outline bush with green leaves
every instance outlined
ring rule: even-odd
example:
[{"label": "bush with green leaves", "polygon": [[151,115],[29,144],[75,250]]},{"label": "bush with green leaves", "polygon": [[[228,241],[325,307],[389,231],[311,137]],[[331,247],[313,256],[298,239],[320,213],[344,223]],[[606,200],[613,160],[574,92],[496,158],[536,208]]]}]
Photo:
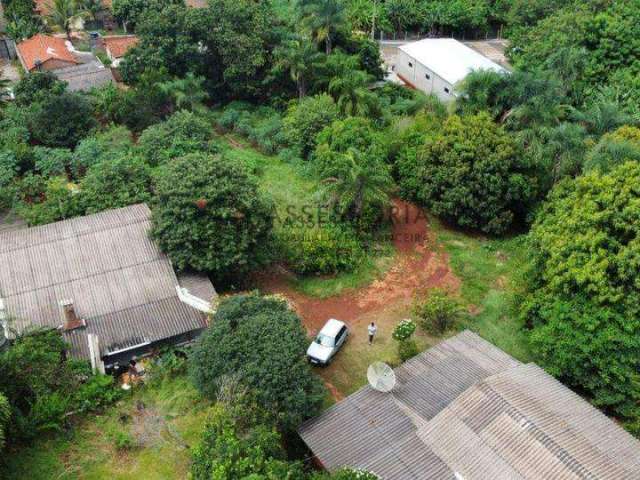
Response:
[{"label": "bush with green leaves", "polygon": [[245,102],[236,101],[227,105],[218,117],[216,121],[219,127],[233,131],[247,138],[256,145],[264,152],[268,154],[275,154],[285,143],[282,126],[282,117],[280,113],[274,109],[270,107],[263,106],[256,108]]},{"label": "bush with green leaves", "polygon": [[2,451],[5,445],[5,441],[6,437],[5,432],[7,429],[7,425],[11,416],[11,407],[8,400],[4,395],[0,393],[0,452]]},{"label": "bush with green leaves", "polygon": [[418,354],[419,350],[415,340],[413,338],[409,338],[409,339],[398,342],[398,355],[401,361],[404,362],[412,358]]},{"label": "bush with green leaves", "polygon": [[288,110],[283,121],[283,130],[284,138],[288,145],[295,150],[303,158],[308,158],[315,148],[317,143],[316,136],[326,127],[339,117],[338,108],[332,97],[326,94],[321,94],[315,96],[307,97],[293,104]]},{"label": "bush with green leaves", "polygon": [[368,471],[362,469],[342,468],[328,477],[332,480],[379,480],[379,477],[372,473]]},{"label": "bush with green leaves", "polygon": [[82,138],[87,137],[98,125],[94,118],[91,104],[83,95],[75,93],[63,93],[59,95],[50,95],[33,105],[28,116],[29,129],[33,141],[46,147],[63,147],[72,148],[76,146]]},{"label": "bush with green leaves", "polygon": [[127,155],[132,149],[133,145],[131,133],[126,127],[112,125],[107,128],[91,136],[84,139],[78,144],[73,153],[73,157],[71,163],[71,170],[75,178],[79,179],[84,176],[89,168],[105,161],[110,161],[116,158]]},{"label": "bush with green leaves", "polygon": [[362,246],[355,232],[347,225],[335,223],[323,223],[318,225],[308,226],[293,226],[282,229],[278,235],[284,250],[287,264],[291,270],[302,275],[319,274],[332,274],[353,271],[359,264],[364,254]]},{"label": "bush with green leaves", "polygon": [[509,229],[518,218],[523,218],[536,195],[536,179],[526,157],[520,152],[514,139],[501,127],[495,124],[486,113],[463,117],[453,116],[449,117],[439,131],[425,136],[424,144],[412,152],[407,150],[399,158],[397,164],[401,187],[405,196],[416,200],[431,210],[434,214],[463,227],[478,229],[488,234],[500,234]]},{"label": "bush with green leaves", "polygon": [[214,153],[218,150],[212,142],[213,134],[213,129],[209,121],[194,113],[182,110],[174,114],[165,121],[150,127],[143,131],[138,141],[137,150],[149,165],[154,166],[165,164],[170,160],[178,158],[190,153],[205,152]]},{"label": "bush with green leaves", "polygon": [[34,169],[36,173],[47,177],[65,175],[72,162],[72,153],[69,149],[63,148],[51,148],[37,146],[33,148],[33,155],[35,159]]},{"label": "bush with green leaves", "polygon": [[416,324],[412,320],[408,319],[402,319],[394,328],[392,334],[392,338],[397,341],[401,341],[408,340],[415,333],[416,329]]},{"label": "bush with green leaves", "polygon": [[209,480],[215,478],[237,480],[252,478],[302,480],[305,478],[301,463],[287,461],[280,436],[274,428],[264,425],[244,425],[244,421],[238,418],[243,414],[239,409],[218,403],[212,407],[207,418],[202,439],[194,449],[191,475],[194,480]]},{"label": "bush with green leaves", "polygon": [[441,334],[452,328],[456,323],[462,312],[462,308],[458,300],[445,290],[439,289],[433,289],[428,292],[426,298],[418,299],[414,302],[413,308],[413,312],[422,328],[428,332],[436,334]]},{"label": "bush with green leaves", "polygon": [[544,368],[567,384],[591,396],[595,404],[627,420],[638,421],[640,412],[640,295],[637,280],[640,276],[640,222],[640,163],[629,162],[605,174],[594,172],[557,185],[540,211],[529,235],[530,266],[527,272],[527,293],[522,310],[523,319],[531,330],[531,342],[538,361]]},{"label": "bush with green leaves", "polygon": [[135,445],[135,440],[133,436],[129,431],[122,428],[118,428],[109,432],[109,436],[116,450],[121,451],[131,450]]},{"label": "bush with green leaves", "polygon": [[36,71],[24,76],[15,86],[14,89],[15,101],[18,106],[22,107],[26,107],[30,105],[44,100],[48,97],[59,95],[66,91],[67,83],[58,79],[51,71],[44,71],[40,72]]},{"label": "bush with green leaves", "polygon": [[109,209],[119,208],[138,203],[145,203],[151,201],[152,182],[151,169],[141,158],[131,155],[122,155],[110,160],[98,163],[89,168],[80,185],[82,207],[87,215]]},{"label": "bush with green leaves", "polygon": [[274,212],[272,202],[260,193],[256,180],[242,165],[219,156],[200,154],[187,155],[165,164],[158,171],[155,182],[155,196],[152,219],[152,234],[161,249],[167,254],[178,270],[191,269],[210,273],[219,278],[246,271],[259,260],[261,249],[270,237]]},{"label": "bush with green leaves", "polygon": [[0,211],[10,207],[13,203],[16,192],[14,182],[18,173],[18,162],[15,154],[9,151],[0,151]]},{"label": "bush with green leaves", "polygon": [[[67,180],[66,176],[58,176],[47,179],[38,175],[23,176],[19,189],[21,200],[16,207],[19,215],[25,219],[29,225],[41,225],[81,215],[84,213],[78,187]],[[29,187],[34,187],[36,196],[28,199],[31,192]]]},{"label": "bush with green leaves", "polygon": [[67,346],[58,331],[48,329],[30,331],[18,336],[9,347],[0,353],[0,394],[4,395],[9,402],[11,410],[11,422],[7,425],[5,433],[9,441],[13,444],[35,438],[43,432],[60,430],[68,420],[66,413],[73,411],[86,411],[98,409],[118,399],[119,391],[112,378],[107,376],[91,377],[88,363],[66,359]]},{"label": "bush with green leaves", "polygon": [[257,401],[277,425],[286,430],[295,430],[302,421],[317,414],[322,404],[324,389],[322,383],[312,372],[305,357],[308,340],[300,319],[283,300],[271,297],[263,297],[254,293],[229,297],[221,302],[209,328],[199,338],[190,357],[190,374],[197,388],[207,397],[215,398],[219,391],[220,380],[223,376],[237,374],[246,386],[254,392]]}]

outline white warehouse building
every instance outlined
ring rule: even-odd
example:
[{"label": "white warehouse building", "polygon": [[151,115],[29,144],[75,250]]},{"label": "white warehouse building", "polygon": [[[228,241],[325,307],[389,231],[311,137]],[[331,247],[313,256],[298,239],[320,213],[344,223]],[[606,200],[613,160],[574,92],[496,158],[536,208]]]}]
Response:
[{"label": "white warehouse building", "polygon": [[472,49],[457,40],[449,38],[426,39],[399,46],[395,68],[395,72],[400,79],[410,86],[425,92],[434,94],[445,102],[454,99],[456,95],[455,90],[456,84],[465,78],[473,70],[493,70],[499,72],[508,72],[504,68]]}]

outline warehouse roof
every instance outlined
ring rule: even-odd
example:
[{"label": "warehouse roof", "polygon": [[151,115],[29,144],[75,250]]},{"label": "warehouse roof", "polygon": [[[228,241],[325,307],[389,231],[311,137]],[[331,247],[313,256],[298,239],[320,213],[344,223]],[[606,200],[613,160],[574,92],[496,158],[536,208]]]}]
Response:
[{"label": "warehouse roof", "polygon": [[462,80],[472,71],[483,69],[506,73],[505,69],[457,40],[449,38],[426,39],[399,46],[401,50],[446,81],[453,85]]},{"label": "warehouse roof", "polygon": [[600,412],[534,364],[522,364],[471,332],[465,331],[405,363],[395,370],[398,382],[391,394],[378,392],[367,386],[303,425],[299,433],[322,464],[332,471],[344,466],[364,468],[387,480],[483,480],[488,478],[518,480],[569,479],[603,479],[640,478],[640,443]]},{"label": "warehouse roof", "polygon": [[88,358],[87,334],[94,333],[98,335],[102,357],[119,350],[201,329],[206,326],[205,314],[181,301],[177,287],[187,288],[192,295],[200,295],[203,300],[210,301],[216,293],[207,277],[193,275],[177,276],[168,259],[149,237],[150,211],[146,205],[141,204],[22,230],[0,234],[0,293],[11,322],[10,327],[21,333],[31,327],[59,327],[62,323],[61,300],[72,300],[75,313],[86,322],[86,327],[63,332],[72,345],[72,353],[79,358]]}]

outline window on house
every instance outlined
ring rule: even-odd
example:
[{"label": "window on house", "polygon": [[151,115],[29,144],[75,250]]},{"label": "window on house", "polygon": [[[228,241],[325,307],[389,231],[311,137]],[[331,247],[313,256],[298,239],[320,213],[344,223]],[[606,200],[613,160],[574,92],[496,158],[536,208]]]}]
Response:
[{"label": "window on house", "polygon": [[450,92],[449,88],[445,87],[444,86],[444,91],[449,94]]},{"label": "window on house", "polygon": [[430,79],[430,75],[427,73],[425,73],[425,77],[426,79]]},{"label": "window on house", "polygon": [[413,67],[413,63],[412,62],[408,62],[408,65],[411,69]]}]

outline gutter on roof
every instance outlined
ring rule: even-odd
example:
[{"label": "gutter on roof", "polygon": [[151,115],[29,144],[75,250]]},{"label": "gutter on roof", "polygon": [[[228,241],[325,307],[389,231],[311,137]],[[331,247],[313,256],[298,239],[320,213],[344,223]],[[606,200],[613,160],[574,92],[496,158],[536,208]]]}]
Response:
[{"label": "gutter on roof", "polygon": [[106,352],[104,356],[109,356],[117,354],[136,349],[142,347],[150,345],[151,343],[150,341],[146,341],[139,344],[124,348],[109,352]]}]

